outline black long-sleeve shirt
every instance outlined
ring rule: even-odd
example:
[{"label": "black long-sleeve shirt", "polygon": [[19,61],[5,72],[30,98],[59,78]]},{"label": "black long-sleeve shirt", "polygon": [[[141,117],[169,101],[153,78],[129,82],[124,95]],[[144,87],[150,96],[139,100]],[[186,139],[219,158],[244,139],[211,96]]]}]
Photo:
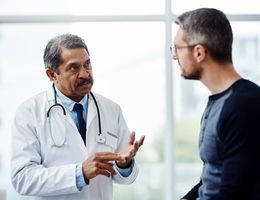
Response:
[{"label": "black long-sleeve shirt", "polygon": [[195,200],[198,196],[200,200],[260,200],[260,88],[255,84],[247,80],[241,79],[233,84],[230,88],[223,92],[209,97],[209,101],[202,118],[199,146],[200,152],[200,156],[204,164],[200,183],[193,188],[184,198],[191,200]]}]

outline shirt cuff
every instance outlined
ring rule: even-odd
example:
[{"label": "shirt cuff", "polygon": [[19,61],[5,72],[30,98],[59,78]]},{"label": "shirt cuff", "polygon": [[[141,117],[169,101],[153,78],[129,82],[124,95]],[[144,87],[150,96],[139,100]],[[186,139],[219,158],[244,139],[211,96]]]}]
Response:
[{"label": "shirt cuff", "polygon": [[82,163],[80,163],[76,165],[76,185],[79,191],[81,191],[83,187],[89,184],[89,180],[85,178],[84,177],[82,170]]},{"label": "shirt cuff", "polygon": [[124,168],[124,169],[119,167],[116,163],[116,165],[117,171],[124,177],[128,177],[132,172],[133,167],[134,163],[134,159],[133,161],[132,159],[131,164],[128,168]]}]

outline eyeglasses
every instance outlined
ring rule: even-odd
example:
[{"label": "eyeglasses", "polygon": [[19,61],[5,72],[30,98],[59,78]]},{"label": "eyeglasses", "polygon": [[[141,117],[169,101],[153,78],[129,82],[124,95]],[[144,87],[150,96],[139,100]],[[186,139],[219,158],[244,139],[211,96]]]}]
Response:
[{"label": "eyeglasses", "polygon": [[191,49],[195,47],[197,44],[191,45],[182,46],[178,46],[174,44],[174,45],[170,47],[170,49],[174,59],[177,59],[177,51],[178,49],[189,48]]}]

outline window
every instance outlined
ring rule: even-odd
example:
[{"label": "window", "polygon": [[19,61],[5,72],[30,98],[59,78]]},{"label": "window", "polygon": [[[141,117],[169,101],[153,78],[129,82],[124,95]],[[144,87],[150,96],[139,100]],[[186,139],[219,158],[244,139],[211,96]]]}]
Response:
[{"label": "window", "polygon": [[[185,81],[180,77],[178,64],[171,61],[169,49],[171,42],[171,32],[176,32],[176,26],[165,18],[170,17],[174,18],[182,12],[200,7],[215,7],[224,11],[232,21],[232,26],[234,34],[233,58],[235,66],[241,75],[260,84],[259,27],[260,17],[254,13],[259,13],[259,7],[255,6],[256,2],[252,0],[247,4],[241,7],[221,1],[210,2],[200,1],[193,2],[189,1],[171,0],[161,1],[157,0],[143,1],[133,0],[125,1],[115,0],[109,1],[103,0],[91,1],[75,0],[37,1],[27,0],[21,1],[15,0],[1,1],[0,13],[0,88],[2,100],[0,104],[0,186],[7,190],[7,199],[17,200],[29,198],[18,195],[10,184],[10,167],[9,163],[10,155],[11,125],[16,108],[26,99],[47,88],[51,85],[46,75],[42,59],[43,51],[48,40],[57,34],[66,33],[74,33],[84,38],[90,52],[95,81],[93,90],[117,102],[121,107],[130,129],[136,131],[138,135],[146,134],[145,146],[139,152],[137,158],[140,170],[140,175],[132,185],[114,185],[114,199],[137,200],[179,199],[183,195],[198,181],[201,170],[197,144],[200,119],[208,97],[209,93],[201,83],[194,81]],[[173,16],[167,10],[166,5],[171,5]],[[237,5],[242,2],[238,0]]]}]

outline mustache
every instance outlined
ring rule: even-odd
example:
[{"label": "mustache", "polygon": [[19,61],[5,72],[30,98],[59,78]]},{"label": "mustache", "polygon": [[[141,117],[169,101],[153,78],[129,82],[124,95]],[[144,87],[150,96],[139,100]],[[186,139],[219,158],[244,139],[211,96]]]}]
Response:
[{"label": "mustache", "polygon": [[79,86],[81,86],[87,84],[93,84],[93,79],[91,78],[83,78],[85,79],[82,78],[80,79],[78,79],[78,81],[76,83],[77,88]]}]

